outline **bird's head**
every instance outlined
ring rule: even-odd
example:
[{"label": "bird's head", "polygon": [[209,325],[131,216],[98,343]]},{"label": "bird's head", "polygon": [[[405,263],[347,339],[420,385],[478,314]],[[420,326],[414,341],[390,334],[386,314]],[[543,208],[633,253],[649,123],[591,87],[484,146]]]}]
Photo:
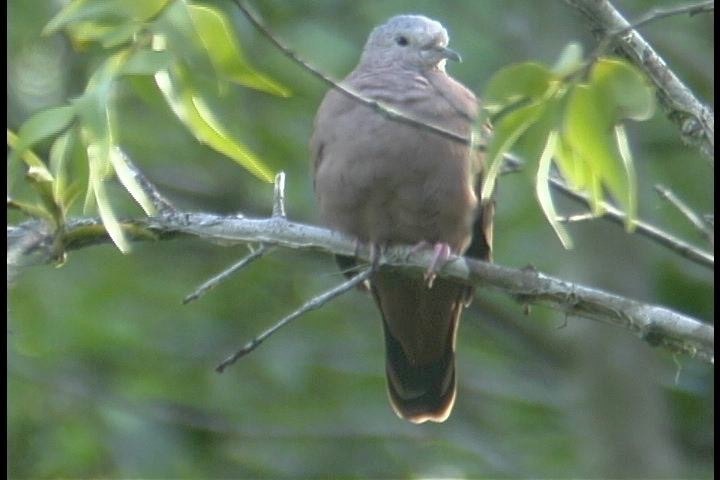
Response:
[{"label": "bird's head", "polygon": [[370,34],[362,54],[361,63],[386,66],[395,65],[402,68],[414,69],[422,71],[437,68],[443,70],[447,59],[460,61],[460,56],[448,47],[448,34],[444,27],[438,22],[421,15],[399,15],[391,18],[385,23],[375,28]]}]

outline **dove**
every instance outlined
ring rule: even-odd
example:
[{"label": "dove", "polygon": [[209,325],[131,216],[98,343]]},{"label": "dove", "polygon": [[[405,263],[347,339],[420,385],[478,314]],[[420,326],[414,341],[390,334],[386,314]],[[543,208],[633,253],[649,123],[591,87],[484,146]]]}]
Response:
[{"label": "dove", "polygon": [[[457,392],[455,360],[456,340],[461,313],[474,294],[471,287],[459,281],[435,276],[435,271],[454,255],[469,255],[490,261],[494,203],[479,205],[478,197],[482,183],[482,155],[467,144],[416,126],[395,120],[333,88],[322,101],[316,115],[310,145],[314,189],[322,224],[372,246],[376,252],[393,245],[406,244],[434,247],[433,266],[425,279],[402,270],[381,265],[370,274],[369,289],[380,312],[385,340],[387,385],[390,403],[397,415],[414,423],[446,421],[452,410]],[[448,33],[440,23],[420,15],[396,15],[370,33],[356,67],[340,84],[357,95],[426,124],[433,125],[469,139],[478,114],[478,103],[473,93],[446,73],[446,60],[460,61],[459,55],[448,47]],[[347,271],[356,263],[352,257],[338,257],[339,266]]]}]

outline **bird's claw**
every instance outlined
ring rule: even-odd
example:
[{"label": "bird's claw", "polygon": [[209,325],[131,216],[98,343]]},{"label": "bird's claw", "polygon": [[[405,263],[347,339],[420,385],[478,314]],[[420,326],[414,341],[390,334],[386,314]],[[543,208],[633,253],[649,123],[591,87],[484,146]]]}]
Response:
[{"label": "bird's claw", "polygon": [[428,288],[432,288],[437,272],[447,263],[450,258],[452,253],[449,244],[445,243],[436,243],[433,248],[433,257],[430,265],[424,275],[424,279]]}]

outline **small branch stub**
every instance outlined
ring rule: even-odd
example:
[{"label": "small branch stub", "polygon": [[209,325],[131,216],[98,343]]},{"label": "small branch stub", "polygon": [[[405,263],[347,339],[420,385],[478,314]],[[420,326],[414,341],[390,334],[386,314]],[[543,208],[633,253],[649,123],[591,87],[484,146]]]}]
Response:
[{"label": "small branch stub", "polygon": [[274,325],[253,339],[218,365],[215,370],[220,374],[228,367],[244,356],[252,352],[268,338],[275,333],[281,328],[309,311],[317,309],[321,307],[333,299],[347,292],[368,279],[373,270],[368,268],[341,284],[313,298],[304,304],[298,309],[282,319]]},{"label": "small branch stub", "polygon": [[286,176],[284,171],[280,171],[275,178],[274,187],[272,216],[277,217],[286,218],[285,199],[285,180]]},{"label": "small branch stub", "polygon": [[270,250],[266,245],[261,245],[257,250],[253,251],[248,255],[230,267],[208,280],[190,294],[183,299],[183,304],[186,304],[198,299],[210,290],[229,278],[233,274],[239,271],[251,263],[265,255]]}]

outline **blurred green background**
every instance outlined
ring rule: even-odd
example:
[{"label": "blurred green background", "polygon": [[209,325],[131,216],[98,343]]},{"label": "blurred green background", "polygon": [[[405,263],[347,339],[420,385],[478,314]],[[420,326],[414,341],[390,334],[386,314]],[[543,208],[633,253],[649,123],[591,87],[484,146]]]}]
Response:
[{"label": "blurred green background", "polygon": [[[303,251],[276,251],[198,301],[183,307],[180,300],[200,283],[247,253],[246,246],[228,248],[190,240],[137,244],[127,257],[110,245],[72,252],[66,265],[27,267],[10,283],[8,297],[8,470],[10,478],[362,478],[712,478],[714,453],[713,366],[655,349],[618,329],[535,306],[527,317],[519,304],[501,294],[479,290],[473,306],[465,313],[458,340],[459,394],[454,413],[446,423],[417,426],[397,419],[385,395],[384,356],[379,316],[369,296],[354,291],[296,322],[220,376],[213,368],[225,356],[305,300],[342,280],[331,257]],[[421,13],[443,22],[465,62],[449,66],[450,73],[480,95],[491,74],[509,63],[530,60],[552,63],[568,41],[578,40],[590,51],[595,44],[582,17],[562,1],[487,0],[447,1],[265,1],[253,3],[273,31],[305,59],[337,79],[352,70],[369,30],[396,13]],[[570,225],[576,249],[564,251],[537,206],[530,173],[505,176],[500,180],[495,236],[495,262],[516,267],[531,265],[553,275],[673,309],[712,323],[714,316],[712,272],[603,220]],[[162,101],[141,99],[120,83],[117,94],[121,146],[180,209],[267,217],[271,210],[272,187],[193,139]],[[314,113],[327,87],[288,60],[258,34],[230,2],[218,2],[231,17],[251,64],[294,91],[288,100],[235,86],[213,103],[224,123],[272,167],[287,171],[287,213],[292,220],[317,223],[306,152]],[[103,51],[76,52],[64,36],[39,37],[43,27],[63,5],[63,1],[11,0],[8,4],[8,126],[15,130],[30,114],[79,95]],[[681,145],[675,126],[660,112],[649,122],[628,125],[638,169],[640,217],[702,246],[702,238],[675,209],[657,197],[652,185],[663,182],[700,212],[713,213],[713,168],[696,150]],[[714,104],[713,15],[666,18],[643,28],[643,34],[705,103]],[[631,19],[666,2],[615,0],[616,6]],[[123,216],[141,216],[120,186],[114,186],[112,198]],[[558,198],[561,210],[574,214],[580,207]]]}]

